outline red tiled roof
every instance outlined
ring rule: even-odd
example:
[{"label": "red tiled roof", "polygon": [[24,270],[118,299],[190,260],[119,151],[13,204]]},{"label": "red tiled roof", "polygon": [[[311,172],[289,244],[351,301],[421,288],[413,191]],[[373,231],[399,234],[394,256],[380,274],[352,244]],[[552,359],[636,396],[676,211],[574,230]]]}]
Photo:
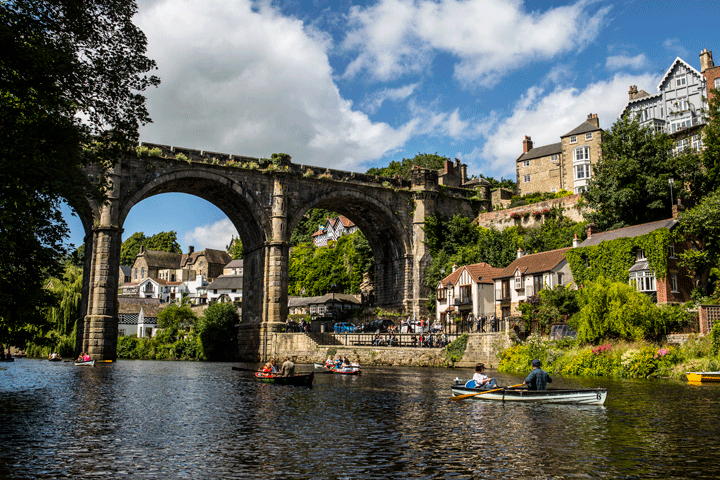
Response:
[{"label": "red tiled roof", "polygon": [[527,275],[549,271],[556,267],[559,263],[565,259],[565,253],[572,247],[567,247],[559,249],[533,254],[525,255],[515,260],[500,272],[501,273],[493,278],[506,278],[514,276],[516,270],[520,270],[523,275]]},{"label": "red tiled roof", "polygon": [[501,273],[503,269],[494,267],[484,262],[481,263],[468,265],[464,267],[468,272],[473,280],[477,283],[494,284],[493,279]]},{"label": "red tiled roof", "polygon": [[350,220],[346,217],[342,215],[341,214],[338,218],[346,228],[350,228],[355,226],[355,224]]}]

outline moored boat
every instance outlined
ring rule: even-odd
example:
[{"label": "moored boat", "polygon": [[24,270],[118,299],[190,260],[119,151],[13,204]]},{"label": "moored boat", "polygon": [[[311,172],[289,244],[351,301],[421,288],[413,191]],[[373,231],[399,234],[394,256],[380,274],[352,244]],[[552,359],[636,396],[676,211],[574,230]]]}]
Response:
[{"label": "moored boat", "polygon": [[331,366],[327,364],[314,363],[315,369],[325,372],[332,373],[350,375],[357,375],[361,374],[361,369],[359,364],[354,363],[349,366],[338,368],[333,365]]},{"label": "moored boat", "polygon": [[589,389],[550,389],[542,391],[529,390],[522,388],[501,387],[484,391],[474,388],[465,387],[466,380],[455,379],[455,384],[451,386],[451,392],[453,396],[468,395],[467,399],[482,401],[502,401],[544,403],[561,403],[572,404],[603,405],[607,397],[607,389],[603,388]]},{"label": "moored boat", "polygon": [[89,361],[85,361],[77,362],[77,360],[74,364],[77,366],[90,366],[94,367],[95,365],[95,360],[91,360]]},{"label": "moored boat", "polygon": [[686,377],[689,382],[720,382],[720,371],[715,371],[711,372],[686,372]]},{"label": "moored boat", "polygon": [[314,378],[314,373],[312,372],[308,374],[297,374],[293,376],[286,376],[263,373],[264,372],[255,372],[255,378],[264,383],[268,383],[280,385],[310,386],[312,386]]}]

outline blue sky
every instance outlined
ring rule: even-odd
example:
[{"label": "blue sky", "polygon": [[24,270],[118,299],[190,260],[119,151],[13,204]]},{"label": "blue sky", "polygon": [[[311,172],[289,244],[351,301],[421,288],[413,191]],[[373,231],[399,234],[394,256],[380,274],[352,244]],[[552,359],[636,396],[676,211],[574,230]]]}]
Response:
[{"label": "blue sky", "polygon": [[[720,15],[717,1],[603,1],[377,0],[373,1],[321,0],[254,1],[246,0],[139,0],[136,21],[148,37],[148,55],[157,61],[162,84],[146,94],[153,123],[141,128],[141,141],[258,157],[280,152],[291,154],[293,162],[361,172],[421,153],[435,153],[467,162],[469,175],[513,178],[524,135],[530,135],[536,146],[552,143],[596,112],[602,128],[609,128],[626,104],[629,85],[654,93],[661,77],[677,56],[698,70],[701,49],[715,50],[720,64],[717,28]],[[183,194],[164,194],[145,200],[133,208],[124,226],[124,239],[139,230],[148,235],[175,229],[182,248],[223,248],[237,232],[220,210],[203,200]],[[78,220],[66,215],[71,231],[70,243],[80,245],[84,234]]]}]

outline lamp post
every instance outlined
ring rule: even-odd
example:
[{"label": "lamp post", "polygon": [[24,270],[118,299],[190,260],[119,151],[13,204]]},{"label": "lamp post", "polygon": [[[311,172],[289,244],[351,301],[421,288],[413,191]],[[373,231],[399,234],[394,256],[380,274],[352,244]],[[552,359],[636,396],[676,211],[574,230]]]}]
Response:
[{"label": "lamp post", "polygon": [[673,192],[674,178],[669,178],[668,182],[669,182],[670,189],[671,205],[671,211],[674,204],[673,196]]}]

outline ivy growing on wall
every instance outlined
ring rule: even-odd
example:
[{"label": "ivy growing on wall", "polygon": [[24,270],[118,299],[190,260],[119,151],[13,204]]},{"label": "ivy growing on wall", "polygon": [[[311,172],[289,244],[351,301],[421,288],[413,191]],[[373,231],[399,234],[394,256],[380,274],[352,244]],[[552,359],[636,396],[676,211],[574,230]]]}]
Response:
[{"label": "ivy growing on wall", "polygon": [[620,282],[629,282],[629,270],[635,262],[636,256],[635,252],[639,248],[643,250],[650,266],[654,270],[656,278],[661,279],[667,277],[667,254],[671,236],[669,229],[661,228],[647,234],[630,238],[622,238],[602,242],[598,245],[574,248],[565,253],[575,281],[579,286],[603,277]]}]

